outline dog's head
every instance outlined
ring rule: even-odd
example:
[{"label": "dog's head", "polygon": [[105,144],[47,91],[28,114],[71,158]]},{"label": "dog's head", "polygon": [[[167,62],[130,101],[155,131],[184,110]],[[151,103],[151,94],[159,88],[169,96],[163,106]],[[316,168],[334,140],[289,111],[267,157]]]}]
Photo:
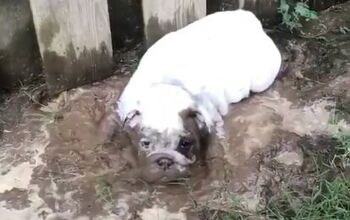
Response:
[{"label": "dog's head", "polygon": [[141,120],[143,114],[138,111],[132,112],[130,116],[125,122],[124,126],[129,126],[133,123],[133,135],[132,140],[138,149],[138,158],[140,165],[144,170],[144,179],[152,181],[170,181],[190,175],[190,166],[199,160],[204,159],[208,138],[208,129],[201,119],[200,113],[192,109],[187,109],[172,117],[177,117],[181,125],[178,129],[173,128],[159,131],[159,129],[149,126],[142,126]]},{"label": "dog's head", "polygon": [[[200,160],[204,159],[209,133],[207,126],[201,114],[195,108],[191,107],[183,108],[194,100],[185,101],[186,96],[182,97],[178,94],[173,96],[167,96],[165,102],[162,102],[162,93],[153,94],[152,99],[148,99],[145,105],[141,105],[140,110],[134,110],[128,113],[123,125],[125,129],[129,130],[132,136],[131,140],[138,150],[138,156],[139,164],[145,172],[143,176],[146,180],[153,181],[170,181],[184,177],[189,175],[191,165]],[[186,103],[179,108],[182,102]]]}]

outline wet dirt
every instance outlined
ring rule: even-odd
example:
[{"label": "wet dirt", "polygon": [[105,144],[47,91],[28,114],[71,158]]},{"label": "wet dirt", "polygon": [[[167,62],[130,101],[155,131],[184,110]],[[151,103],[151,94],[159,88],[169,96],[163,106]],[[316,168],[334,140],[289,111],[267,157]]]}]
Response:
[{"label": "wet dirt", "polygon": [[[349,61],[350,39],[345,40],[337,35],[328,36],[332,39],[326,43],[322,40],[301,38],[276,33],[273,37],[282,51],[284,60],[288,67],[284,77],[280,79],[267,91],[261,94],[256,94],[238,104],[234,105],[225,119],[225,140],[215,140],[208,150],[207,168],[197,167],[195,176],[177,184],[159,185],[148,184],[138,179],[131,180],[123,175],[131,172],[130,153],[117,134],[111,142],[112,123],[103,123],[112,120],[115,101],[120,94],[136,65],[129,64],[117,71],[126,76],[115,76],[103,81],[61,93],[58,97],[39,107],[33,107],[27,99],[21,102],[19,96],[7,98],[2,106],[1,120],[5,121],[0,146],[0,217],[9,220],[27,220],[41,219],[45,220],[132,219],[220,219],[221,214],[233,210],[249,214],[251,219],[260,219],[259,213],[265,209],[269,200],[288,187],[304,193],[312,188],[314,179],[310,152],[322,152],[326,155],[331,155],[332,137],[338,130],[349,131],[350,71]],[[131,55],[130,62],[135,62],[135,57]],[[22,106],[16,115],[15,109]],[[350,3],[342,7],[350,7]]]}]

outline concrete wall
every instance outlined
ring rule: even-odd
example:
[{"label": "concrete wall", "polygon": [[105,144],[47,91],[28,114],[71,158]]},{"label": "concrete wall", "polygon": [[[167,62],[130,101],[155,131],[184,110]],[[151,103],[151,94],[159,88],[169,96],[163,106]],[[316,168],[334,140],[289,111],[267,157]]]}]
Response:
[{"label": "concrete wall", "polygon": [[10,88],[19,84],[20,81],[24,83],[31,81],[34,78],[40,75],[42,71],[40,55],[36,39],[29,2],[29,0],[13,1],[15,0],[1,0],[0,3],[0,87],[5,88]]}]

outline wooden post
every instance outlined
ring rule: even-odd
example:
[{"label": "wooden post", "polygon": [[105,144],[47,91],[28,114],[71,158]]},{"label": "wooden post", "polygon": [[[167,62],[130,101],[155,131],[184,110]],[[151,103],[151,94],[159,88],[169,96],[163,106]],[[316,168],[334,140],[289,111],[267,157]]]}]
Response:
[{"label": "wooden post", "polygon": [[41,55],[43,60],[49,93],[53,95],[65,90],[70,89],[88,83],[101,80],[111,75],[112,61],[112,48],[110,27],[107,0],[30,0],[34,23]]},{"label": "wooden post", "polygon": [[38,78],[42,72],[42,68],[41,59],[35,33],[33,21],[29,3],[29,1],[0,0],[0,88],[12,89],[12,88],[20,85],[29,83],[34,79]]},{"label": "wooden post", "polygon": [[145,38],[147,47],[151,46],[155,42],[164,35],[169,32],[174,31],[187,25],[200,18],[204,17],[206,14],[206,0],[142,0],[144,26],[145,30]]}]

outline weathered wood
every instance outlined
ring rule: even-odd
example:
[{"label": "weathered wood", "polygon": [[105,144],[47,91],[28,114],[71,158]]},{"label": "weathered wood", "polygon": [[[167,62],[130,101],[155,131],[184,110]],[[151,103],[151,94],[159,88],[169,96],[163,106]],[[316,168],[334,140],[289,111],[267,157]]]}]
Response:
[{"label": "weathered wood", "polygon": [[30,0],[37,36],[45,70],[49,92],[51,95],[88,83],[103,79],[111,75],[112,59],[112,48],[110,27],[107,0],[56,0],[52,1],[44,0]]},{"label": "weathered wood", "polygon": [[108,0],[110,21],[111,25],[112,38],[113,50],[118,50],[124,48],[129,48],[134,46],[138,43],[142,41],[143,31],[142,4],[140,0]]},{"label": "weathered wood", "polygon": [[19,86],[20,84],[25,84],[40,75],[42,71],[41,66],[41,60],[39,50],[36,39],[30,8],[29,1],[0,0],[0,88],[10,89],[15,86]]},{"label": "weathered wood", "polygon": [[240,8],[251,11],[261,20],[264,25],[271,25],[275,24],[279,21],[279,17],[277,9],[279,5],[279,0],[217,0],[221,2],[221,9],[224,10],[235,10],[239,8]]},{"label": "weathered wood", "polygon": [[145,34],[145,39],[148,48],[150,46],[165,34],[169,32],[174,31],[185,26],[202,17],[206,16],[206,0],[143,0],[142,3],[143,11],[143,15]]}]

